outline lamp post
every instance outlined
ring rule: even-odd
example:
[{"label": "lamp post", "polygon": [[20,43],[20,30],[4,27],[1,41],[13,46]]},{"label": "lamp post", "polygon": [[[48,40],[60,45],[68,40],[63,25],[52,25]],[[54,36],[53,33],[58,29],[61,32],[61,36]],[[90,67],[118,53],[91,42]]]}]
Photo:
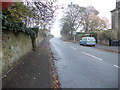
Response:
[{"label": "lamp post", "polygon": [[74,43],[76,40],[75,41],[76,31],[73,31],[74,39]]}]

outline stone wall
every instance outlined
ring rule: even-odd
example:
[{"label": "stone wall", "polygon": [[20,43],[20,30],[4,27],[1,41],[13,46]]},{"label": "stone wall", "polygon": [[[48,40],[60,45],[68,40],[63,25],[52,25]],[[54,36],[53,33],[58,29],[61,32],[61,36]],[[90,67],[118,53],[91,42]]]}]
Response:
[{"label": "stone wall", "polygon": [[[28,53],[28,52],[32,50],[32,46],[31,39],[29,36],[24,33],[21,33],[21,32],[17,34],[14,33],[10,31],[3,31],[2,38],[2,72],[3,70],[2,74],[4,75],[9,69],[10,71],[10,68],[14,66],[18,61],[18,60]],[[43,39],[43,37],[42,36],[38,36],[37,41],[37,46]]]},{"label": "stone wall", "polygon": [[118,38],[120,41],[120,7],[118,10]]},{"label": "stone wall", "polygon": [[115,30],[113,31],[117,33],[117,37],[120,41],[120,0],[116,0],[116,8],[115,9],[111,11],[112,17],[112,29]]},{"label": "stone wall", "polygon": [[109,45],[109,39],[104,39],[102,40],[98,40],[97,43],[104,45],[110,46]]},{"label": "stone wall", "polygon": [[116,30],[117,33],[118,25],[118,10],[116,9],[112,11],[112,29]]},{"label": "stone wall", "polygon": [[38,38],[37,36],[36,41],[37,47],[44,39],[45,35],[46,34],[40,31],[38,33]]},{"label": "stone wall", "polygon": [[105,45],[109,45],[109,38],[104,31],[100,31],[102,32],[97,33],[97,43]]}]

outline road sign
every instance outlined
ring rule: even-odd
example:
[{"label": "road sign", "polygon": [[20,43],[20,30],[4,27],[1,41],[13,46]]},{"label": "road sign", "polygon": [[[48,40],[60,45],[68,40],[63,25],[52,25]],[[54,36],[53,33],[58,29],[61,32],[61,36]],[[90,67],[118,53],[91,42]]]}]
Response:
[{"label": "road sign", "polygon": [[76,31],[73,31],[73,35],[76,35]]}]

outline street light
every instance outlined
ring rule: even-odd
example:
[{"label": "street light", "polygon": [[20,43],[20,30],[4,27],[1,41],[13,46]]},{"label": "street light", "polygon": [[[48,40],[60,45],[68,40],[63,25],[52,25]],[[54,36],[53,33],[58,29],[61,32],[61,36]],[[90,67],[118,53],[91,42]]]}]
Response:
[{"label": "street light", "polygon": [[73,31],[74,39],[74,43],[76,40],[75,41],[76,31]]}]

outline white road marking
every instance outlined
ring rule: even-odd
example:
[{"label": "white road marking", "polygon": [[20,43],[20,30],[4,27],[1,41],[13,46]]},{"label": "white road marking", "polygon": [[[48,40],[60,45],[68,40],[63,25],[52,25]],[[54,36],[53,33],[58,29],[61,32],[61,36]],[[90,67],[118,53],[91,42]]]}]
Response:
[{"label": "white road marking", "polygon": [[71,46],[69,47],[75,50],[77,50],[77,49]]},{"label": "white road marking", "polygon": [[116,65],[112,65],[115,67],[120,68],[120,67]]},{"label": "white road marking", "polygon": [[102,61],[103,59],[97,57],[88,53],[84,52],[81,52],[89,56],[99,60]]}]

